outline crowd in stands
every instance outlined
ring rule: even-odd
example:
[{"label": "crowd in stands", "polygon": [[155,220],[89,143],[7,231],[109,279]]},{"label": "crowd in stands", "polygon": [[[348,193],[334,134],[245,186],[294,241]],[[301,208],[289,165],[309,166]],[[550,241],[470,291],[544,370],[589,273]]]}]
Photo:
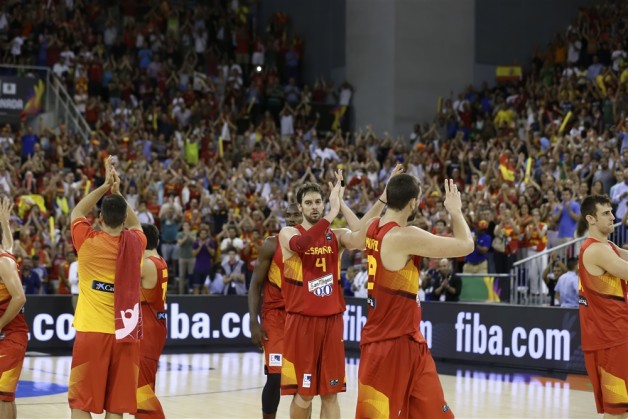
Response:
[{"label": "crowd in stands", "polygon": [[[187,10],[165,2],[135,1],[90,2],[89,1],[13,2],[0,6],[0,43],[6,45],[3,63],[48,66],[63,81],[94,132],[86,141],[63,126],[3,127],[0,137],[0,189],[16,198],[16,250],[25,268],[40,274],[41,284],[32,292],[67,293],[68,263],[72,250],[67,217],[76,201],[104,179],[103,157],[115,154],[127,201],[137,209],[141,222],[158,224],[161,234],[161,253],[170,265],[172,289],[182,293],[245,294],[257,252],[264,238],[284,226],[282,214],[300,182],[313,181],[325,185],[339,167],[347,180],[346,201],[357,214],[363,214],[377,198],[397,161],[423,181],[423,197],[416,226],[444,235],[449,234],[449,219],[443,205],[443,179],[452,177],[463,192],[463,207],[477,238],[476,251],[465,259],[451,261],[447,267],[438,260],[425,261],[424,286],[427,299],[455,299],[449,270],[508,273],[514,261],[574,238],[581,198],[590,193],[610,194],[619,220],[628,228],[628,48],[627,8],[621,4],[605,3],[580,11],[572,24],[536,53],[520,81],[473,87],[445,99],[432,123],[418,124],[408,138],[394,138],[367,125],[353,132],[339,129],[354,88],[347,81],[336,87],[321,79],[311,86],[301,80],[304,43],[292,30],[289,17],[278,12],[264,28],[256,25],[255,3],[216,1]],[[365,273],[360,252],[345,252],[342,263],[347,278],[346,295],[362,295]],[[313,103],[335,105],[333,128],[323,133]],[[529,271],[542,279],[546,263]]]}]

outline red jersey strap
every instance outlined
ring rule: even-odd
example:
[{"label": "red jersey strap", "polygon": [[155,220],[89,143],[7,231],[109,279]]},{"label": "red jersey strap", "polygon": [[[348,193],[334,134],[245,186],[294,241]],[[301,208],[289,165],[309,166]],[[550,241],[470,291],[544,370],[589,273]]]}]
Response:
[{"label": "red jersey strap", "polygon": [[[583,253],[591,244],[597,243],[604,244],[604,243],[594,238],[590,237],[588,237],[583,243],[581,249]],[[615,253],[617,256],[621,256],[620,255],[617,245],[611,241],[607,241],[607,244],[609,244],[611,248]]]},{"label": "red jersey strap", "polygon": [[11,259],[17,263],[17,259],[16,258],[13,254],[6,252],[1,252],[0,255],[0,257],[7,257]]}]

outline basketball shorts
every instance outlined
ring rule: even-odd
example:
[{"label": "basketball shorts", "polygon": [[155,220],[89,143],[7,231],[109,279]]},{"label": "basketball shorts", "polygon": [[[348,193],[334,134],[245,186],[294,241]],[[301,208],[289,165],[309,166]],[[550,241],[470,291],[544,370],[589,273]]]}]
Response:
[{"label": "basketball shorts", "polygon": [[288,395],[297,393],[303,396],[328,395],[346,391],[345,360],[345,354],[343,338],[343,318],[341,314],[324,317],[313,317],[287,313],[284,336],[284,345],[283,364],[281,372],[281,395]]},{"label": "basketball shorts", "polygon": [[614,347],[593,351],[584,351],[585,365],[590,380],[592,384],[598,413],[605,413],[615,415],[619,415],[628,412],[628,388],[627,384],[628,378],[628,342]]},{"label": "basketball shorts", "polygon": [[425,343],[418,343],[406,335],[398,338],[362,345],[358,377],[358,399],[356,413],[356,418],[454,418],[453,413],[446,403],[441,385],[432,356]]},{"label": "basketball shorts", "polygon": [[11,402],[15,400],[15,392],[22,368],[27,346],[28,338],[26,332],[14,332],[6,335],[0,342],[0,400],[6,402]]},{"label": "basketball shorts", "polygon": [[165,419],[162,407],[155,393],[155,387],[156,375],[158,368],[158,360],[153,359],[142,356],[140,359],[140,371],[138,380],[137,395],[137,411],[136,418],[141,419]]},{"label": "basketball shorts", "polygon": [[262,313],[261,322],[262,320],[262,326],[266,333],[268,340],[263,341],[264,357],[264,366],[265,374],[280,374],[283,362],[284,330],[286,315],[285,311],[280,309],[273,309]]},{"label": "basketball shorts", "polygon": [[90,332],[77,332],[73,349],[68,397],[70,408],[95,413],[101,413],[105,410],[114,413],[135,413],[137,408],[136,394],[139,370],[139,342],[117,343],[114,334]]}]

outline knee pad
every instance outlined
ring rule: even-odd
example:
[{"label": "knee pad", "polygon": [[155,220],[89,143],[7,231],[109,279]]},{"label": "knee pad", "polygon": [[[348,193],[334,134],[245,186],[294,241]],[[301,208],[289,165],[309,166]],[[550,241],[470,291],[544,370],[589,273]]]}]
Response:
[{"label": "knee pad", "polygon": [[309,409],[310,406],[312,402],[312,399],[306,400],[301,396],[299,394],[295,394],[294,399],[294,401],[297,406],[302,409]]}]

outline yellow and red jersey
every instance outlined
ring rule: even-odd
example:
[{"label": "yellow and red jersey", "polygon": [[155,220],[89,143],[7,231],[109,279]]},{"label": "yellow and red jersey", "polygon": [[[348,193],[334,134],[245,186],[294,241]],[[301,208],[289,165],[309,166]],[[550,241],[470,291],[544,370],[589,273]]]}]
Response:
[{"label": "yellow and red jersey", "polygon": [[140,345],[140,355],[154,360],[158,360],[163,348],[166,338],[167,333],[165,301],[168,282],[168,269],[166,261],[162,257],[149,256],[148,258],[155,266],[157,274],[157,280],[155,285],[152,289],[141,288],[141,302],[143,329],[143,338]]},{"label": "yellow and red jersey", "polygon": [[[295,254],[284,262],[284,274],[282,286],[282,292],[287,312],[309,316],[329,316],[344,312],[346,307],[344,298],[343,289],[340,283],[340,261],[337,237],[331,228],[327,228],[325,232],[316,239],[304,254]],[[300,225],[295,226],[303,234],[307,231]]]},{"label": "yellow and red jersey", "polygon": [[[76,218],[71,225],[72,240],[78,256],[79,296],[73,324],[77,331],[86,332],[115,333],[114,316],[114,289],[116,265],[121,236],[112,236],[104,232],[94,230],[85,218]],[[146,237],[141,230],[133,229],[132,231],[140,237],[144,249],[146,245]]]},{"label": "yellow and red jersey", "polygon": [[[605,349],[628,342],[628,336],[626,332],[628,328],[628,306],[627,298],[628,288],[625,281],[607,272],[599,276],[590,274],[586,269],[583,262],[583,253],[591,244],[600,242],[592,238],[588,238],[584,241],[579,254],[579,313],[580,317],[582,350],[587,351]],[[608,244],[615,253],[619,255],[615,245],[609,242]]]},{"label": "yellow and red jersey", "polygon": [[[24,317],[24,313],[20,312],[1,330],[5,334],[20,332],[28,333],[29,329]],[[4,314],[12,298],[4,282],[0,282],[0,316]],[[11,253],[0,253],[0,257],[6,257],[12,259],[16,264],[16,268],[19,276],[19,270],[16,258]]]},{"label": "yellow and red jersey", "polygon": [[372,222],[367,231],[366,240],[366,251],[368,263],[368,318],[361,335],[361,345],[395,338],[406,335],[418,342],[423,343],[425,340],[418,328],[421,320],[421,310],[417,300],[417,296],[419,288],[419,275],[420,257],[416,256],[411,257],[403,268],[397,271],[390,271],[384,268],[381,256],[381,243],[386,233],[399,224],[391,222],[379,227],[379,218]]},{"label": "yellow and red jersey", "polygon": [[285,306],[282,294],[282,278],[284,265],[282,252],[280,243],[277,237],[276,243],[276,247],[271,264],[268,271],[267,277],[263,285],[263,290],[262,315],[266,312],[271,310],[278,309],[284,310]]}]

